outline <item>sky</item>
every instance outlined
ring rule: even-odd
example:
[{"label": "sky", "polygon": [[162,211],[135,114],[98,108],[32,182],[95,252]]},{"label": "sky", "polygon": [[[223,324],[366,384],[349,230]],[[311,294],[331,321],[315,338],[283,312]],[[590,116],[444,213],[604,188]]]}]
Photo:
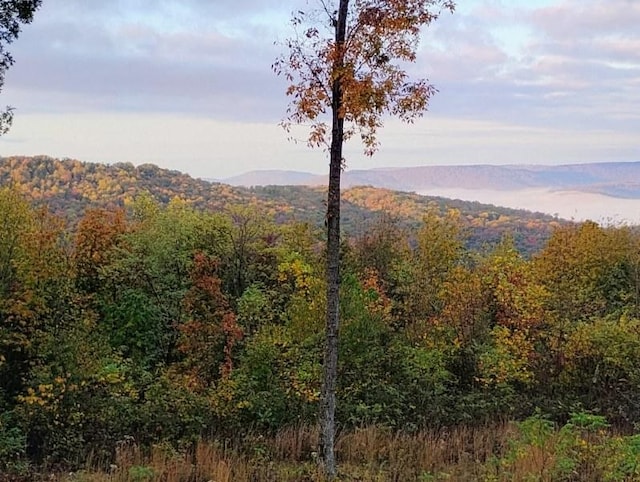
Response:
[{"label": "sky", "polygon": [[[325,173],[328,169],[327,153],[288,140],[289,135],[277,125],[287,112],[286,82],[272,73],[271,64],[284,50],[281,44],[290,34],[290,12],[317,4],[317,0],[47,0],[10,50],[16,62],[6,76],[0,104],[16,107],[13,129],[0,139],[0,156],[41,154],[97,162],[153,163],[200,177],[220,179],[256,169],[281,169]],[[640,160],[640,0],[459,0],[455,14],[444,13],[423,33],[417,62],[408,68],[413,78],[427,78],[438,89],[424,117],[411,126],[389,118],[380,132],[381,150],[369,159],[356,141],[345,149],[348,169],[400,166],[462,164],[551,164]],[[304,127],[293,131],[294,137],[304,138]]]}]

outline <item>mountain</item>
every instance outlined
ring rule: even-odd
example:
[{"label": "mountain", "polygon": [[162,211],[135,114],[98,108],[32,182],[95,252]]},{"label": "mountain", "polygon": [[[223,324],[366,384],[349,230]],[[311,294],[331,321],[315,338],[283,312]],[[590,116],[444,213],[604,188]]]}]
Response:
[{"label": "mountain", "polygon": [[[501,165],[423,166],[344,171],[342,185],[346,188],[359,185],[366,185],[404,191],[424,192],[438,188],[478,189],[508,191],[539,188],[566,191],[577,191],[595,193],[622,198],[640,199],[640,162],[614,162],[610,163],[576,164],[551,166],[543,165]],[[306,173],[283,171],[252,171],[248,173],[223,180],[223,182],[236,186],[283,185],[324,185],[326,177]]]},{"label": "mountain", "polygon": [[[90,163],[69,159],[60,160],[42,156],[0,158],[0,186],[14,186],[35,203],[45,205],[74,224],[89,207],[126,207],[135,197],[144,192],[151,194],[159,203],[164,204],[178,197],[197,209],[221,211],[232,205],[252,205],[278,222],[300,221],[323,227],[324,221],[326,192],[324,186],[272,186],[247,188],[195,179],[180,172],[163,169],[151,164],[136,166],[129,163],[118,163],[111,165]],[[424,215],[430,210],[444,213],[451,209],[456,210],[467,235],[467,247],[480,249],[483,245],[497,242],[507,233],[513,236],[519,249],[524,253],[531,254],[542,247],[555,227],[566,222],[549,215],[470,202],[369,187],[354,187],[343,190],[342,225],[347,236],[358,236],[367,232],[371,225],[384,216],[392,218],[395,222],[410,229],[418,228]]]}]

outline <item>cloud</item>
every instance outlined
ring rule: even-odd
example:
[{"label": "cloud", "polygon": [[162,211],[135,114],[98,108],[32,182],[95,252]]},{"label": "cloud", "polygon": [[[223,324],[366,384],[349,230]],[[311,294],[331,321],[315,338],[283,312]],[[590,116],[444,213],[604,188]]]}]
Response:
[{"label": "cloud", "polygon": [[[143,1],[131,2],[132,8],[127,10],[124,2],[114,2],[109,9],[101,2],[80,2],[76,0],[59,1],[40,13],[43,20],[27,27],[14,52],[17,62],[7,78],[7,95],[22,101],[30,97],[48,98],[48,110],[82,111],[94,109],[196,113],[216,118],[277,120],[284,109],[284,84],[270,72],[270,64],[277,54],[277,50],[264,32],[267,27],[239,21],[246,34],[238,39],[212,21],[209,29],[189,29],[187,25],[175,24],[172,30],[151,17],[142,22],[138,18],[152,3]],[[186,17],[196,16],[196,6],[205,10],[231,12],[223,3],[192,1],[182,3],[165,1],[153,3],[155,11],[166,12],[176,5],[187,11]],[[79,14],[62,19],[64,12],[76,8]],[[12,102],[28,110],[33,103]]]},{"label": "cloud", "polygon": [[[46,3],[33,24],[27,27],[15,50],[17,62],[7,79],[7,91],[17,98],[50,94],[50,101],[60,109],[98,109],[195,113],[216,118],[278,120],[285,112],[284,82],[273,75],[269,66],[281,50],[272,41],[286,35],[287,6],[256,0],[115,0],[111,2],[88,2],[84,0],[52,0]],[[584,108],[605,109],[591,121],[617,127],[639,120],[634,111],[640,112],[637,88],[640,76],[640,36],[635,25],[640,24],[640,3],[627,0],[563,0],[545,7],[523,7],[517,2],[483,1],[462,5],[454,15],[444,14],[426,30],[417,64],[408,67],[413,76],[429,78],[441,92],[431,101],[436,113],[502,120],[518,119],[536,126],[550,121],[548,111],[563,109],[555,118],[562,123],[584,116]]]},{"label": "cloud", "polygon": [[640,16],[640,4],[634,0],[562,0],[553,5],[537,9],[531,14],[530,19],[535,27],[546,34],[551,38],[564,40],[569,39],[588,40],[600,35],[621,34],[638,35],[638,20]]},{"label": "cloud", "polygon": [[432,100],[432,111],[444,115],[515,122],[525,125],[563,128],[571,125],[614,130],[637,131],[640,127],[640,31],[636,28],[640,23],[640,3],[628,0],[560,0],[546,6],[537,6],[532,2],[525,6],[518,2],[487,1],[461,8],[452,17],[444,16],[427,33],[422,63],[441,92]]},{"label": "cloud", "polygon": [[540,34],[529,46],[531,52],[519,73],[520,82],[526,77],[547,89],[548,93],[565,93],[563,109],[578,116],[590,116],[593,123],[617,129],[636,130],[640,127],[640,99],[637,88],[640,77],[640,33],[637,28],[640,23],[640,4],[626,0],[594,0],[586,1],[566,0],[557,6],[544,8],[533,12],[530,18],[531,24]]}]

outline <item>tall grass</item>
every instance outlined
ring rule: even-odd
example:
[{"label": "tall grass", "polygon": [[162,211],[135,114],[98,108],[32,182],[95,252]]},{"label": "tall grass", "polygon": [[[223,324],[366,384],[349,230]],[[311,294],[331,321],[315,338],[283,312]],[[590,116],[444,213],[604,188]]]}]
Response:
[{"label": "tall grass", "polygon": [[[521,424],[501,423],[473,428],[459,427],[408,434],[377,427],[365,427],[338,434],[337,453],[340,465],[338,480],[347,482],[388,481],[485,481],[490,482],[567,480],[571,481],[640,480],[640,467],[636,478],[629,470],[617,478],[608,476],[606,461],[624,455],[625,451],[611,452],[607,441],[624,440],[614,435],[602,433],[591,441],[585,453],[578,431],[570,436],[578,436],[574,451],[567,451],[567,437],[554,429],[543,438],[531,439],[532,432],[525,433]],[[145,451],[132,441],[119,444],[113,463],[89,460],[84,470],[78,473],[58,475],[57,480],[67,482],[286,482],[320,482],[324,480],[316,465],[318,433],[314,427],[302,426],[284,429],[271,438],[255,434],[234,443],[225,444],[213,441],[202,441],[190,450],[178,451],[168,446],[157,445]],[[571,470],[558,473],[560,457],[575,456]]]},{"label": "tall grass", "polygon": [[[236,443],[224,445],[218,442],[201,441],[193,449],[181,452],[159,444],[145,451],[132,441],[118,446],[113,464],[90,459],[83,471],[57,476],[60,481],[105,482],[153,481],[174,482],[202,482],[323,481],[316,465],[318,432],[313,426],[290,427],[269,438],[254,434]],[[481,428],[461,428],[427,431],[411,434],[397,433],[384,428],[366,427],[339,434],[337,441],[337,453],[340,463],[340,481],[388,481],[433,480],[430,474],[448,473],[448,480],[474,480],[483,464],[502,447],[509,432],[507,424]]]}]

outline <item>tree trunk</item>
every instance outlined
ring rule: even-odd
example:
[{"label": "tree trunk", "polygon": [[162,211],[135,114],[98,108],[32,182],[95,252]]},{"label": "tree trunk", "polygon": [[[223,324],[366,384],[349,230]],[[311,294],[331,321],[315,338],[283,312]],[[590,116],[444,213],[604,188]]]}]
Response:
[{"label": "tree trunk", "polygon": [[346,32],[346,24],[349,0],[340,0],[336,29],[336,58],[333,65],[332,102],[332,129],[327,210],[326,220],[327,224],[327,302],[326,335],[324,354],[324,377],[321,400],[320,423],[320,442],[321,462],[326,476],[331,480],[337,476],[337,466],[335,456],[335,439],[336,429],[335,420],[339,319],[340,255],[340,182],[343,158],[342,152],[344,137],[344,120],[342,110],[342,85],[341,80],[344,54],[343,50]]}]

